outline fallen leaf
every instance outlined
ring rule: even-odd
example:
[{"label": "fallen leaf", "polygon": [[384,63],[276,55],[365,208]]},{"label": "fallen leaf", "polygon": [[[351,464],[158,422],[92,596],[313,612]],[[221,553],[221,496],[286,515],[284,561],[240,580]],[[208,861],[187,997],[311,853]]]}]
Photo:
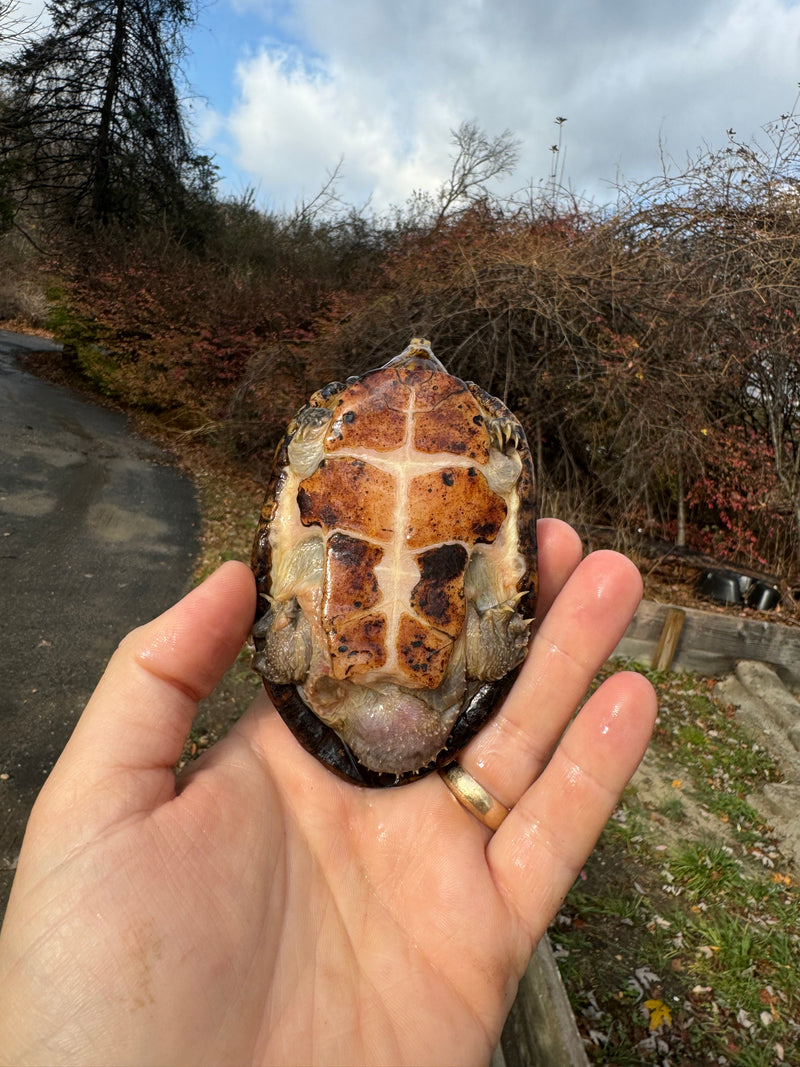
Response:
[{"label": "fallen leaf", "polygon": [[656,999],[652,999],[645,1002],[644,1007],[650,1012],[649,1021],[649,1028],[651,1032],[658,1030],[663,1026],[671,1026],[671,1010],[662,1000]]},{"label": "fallen leaf", "polygon": [[720,952],[720,946],[704,945],[697,948],[697,956],[702,955],[707,959],[713,958],[714,953]]}]

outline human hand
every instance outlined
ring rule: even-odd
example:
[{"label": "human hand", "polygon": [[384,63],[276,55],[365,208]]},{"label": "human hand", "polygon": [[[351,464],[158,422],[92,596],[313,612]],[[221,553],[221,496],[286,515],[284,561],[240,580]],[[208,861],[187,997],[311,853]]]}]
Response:
[{"label": "human hand", "polygon": [[245,565],[228,563],[178,604],[123,640],[33,809],[0,941],[0,1061],[11,1063],[487,1063],[529,957],[572,883],[645,749],[656,713],[653,692],[642,676],[622,672],[608,679],[567,726],[597,669],[615,647],[640,597],[640,578],[631,563],[613,552],[596,552],[582,561],[579,540],[565,524],[540,521],[541,617],[525,665],[502,709],[459,756],[459,762],[511,811],[494,835],[460,805],[437,774],[398,789],[367,790],[339,780],[302,749],[262,695],[226,737],[175,779],[173,771],[200,699],[209,693],[240,649],[254,617],[255,590]]}]

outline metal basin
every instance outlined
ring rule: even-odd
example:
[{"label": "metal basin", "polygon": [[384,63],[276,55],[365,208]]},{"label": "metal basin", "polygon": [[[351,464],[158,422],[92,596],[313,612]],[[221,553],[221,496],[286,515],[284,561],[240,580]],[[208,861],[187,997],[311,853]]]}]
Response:
[{"label": "metal basin", "polygon": [[734,571],[718,569],[709,569],[702,574],[698,582],[698,593],[707,598],[722,604],[744,604],[740,580],[743,576]]},{"label": "metal basin", "polygon": [[766,582],[757,580],[747,594],[747,602],[749,606],[757,610],[767,611],[776,609],[780,601],[780,594],[778,589]]}]

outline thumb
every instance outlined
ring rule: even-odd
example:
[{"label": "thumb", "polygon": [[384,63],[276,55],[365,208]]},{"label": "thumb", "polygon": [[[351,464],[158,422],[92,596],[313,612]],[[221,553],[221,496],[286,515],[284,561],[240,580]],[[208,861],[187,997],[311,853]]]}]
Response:
[{"label": "thumb", "polygon": [[201,699],[209,694],[235,659],[251,627],[255,609],[255,583],[250,569],[242,563],[228,562],[157,619],[132,631],[121,641],[40,796],[37,807],[79,807],[87,830],[94,833],[126,816],[150,810],[175,796],[174,769]]}]

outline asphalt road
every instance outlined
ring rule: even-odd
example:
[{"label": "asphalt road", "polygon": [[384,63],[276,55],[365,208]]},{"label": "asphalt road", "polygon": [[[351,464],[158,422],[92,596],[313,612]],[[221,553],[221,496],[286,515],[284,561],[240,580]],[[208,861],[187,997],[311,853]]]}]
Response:
[{"label": "asphalt road", "polygon": [[38,790],[63,747],[109,657],[126,631],[161,612],[188,589],[195,558],[199,517],[192,482],[172,465],[166,453],[130,433],[124,417],[23,371],[15,358],[25,351],[50,348],[49,342],[0,331],[0,918],[4,910],[27,817]]}]

